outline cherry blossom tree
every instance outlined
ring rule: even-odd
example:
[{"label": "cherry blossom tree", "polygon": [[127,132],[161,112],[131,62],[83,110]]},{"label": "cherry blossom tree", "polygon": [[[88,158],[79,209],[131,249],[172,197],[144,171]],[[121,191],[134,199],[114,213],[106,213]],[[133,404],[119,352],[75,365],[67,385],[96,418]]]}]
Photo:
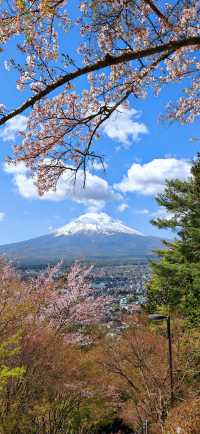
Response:
[{"label": "cherry blossom tree", "polygon": [[106,308],[105,303],[109,301],[109,297],[96,296],[90,282],[90,274],[93,266],[82,266],[76,261],[64,278],[59,279],[59,274],[61,267],[61,263],[49,268],[41,273],[29,282],[22,285],[22,300],[20,297],[20,306],[23,300],[28,306],[28,310],[32,315],[28,314],[25,320],[29,328],[29,323],[33,323],[37,324],[37,328],[43,328],[45,324],[55,331],[64,335],[67,342],[78,342],[82,341],[89,344],[90,340],[87,336],[87,332],[83,337],[80,333],[81,330],[85,330],[89,326],[94,325],[104,320],[106,316]]},{"label": "cherry blossom tree", "polygon": [[[79,337],[79,330],[85,326],[89,326],[95,324],[104,320],[106,312],[105,302],[110,300],[109,297],[96,296],[90,282],[90,275],[92,267],[82,266],[77,262],[73,265],[64,279],[59,279],[58,273],[60,272],[61,263],[49,268],[41,273],[35,278],[28,282],[20,280],[13,268],[5,259],[0,257],[0,282],[1,308],[0,335],[6,337],[12,335],[13,329],[17,330],[26,326],[28,332],[30,324],[36,324],[38,329],[42,328],[46,326],[64,335],[66,340],[77,340]],[[71,333],[73,329],[74,333]]]},{"label": "cherry blossom tree", "polygon": [[[20,145],[15,147],[15,161],[23,161],[34,172],[38,173],[38,190],[42,194],[49,189],[55,188],[58,180],[66,169],[76,173],[79,168],[86,170],[88,159],[102,158],[93,146],[101,131],[102,124],[121,106],[128,103],[128,98],[132,95],[143,99],[151,88],[156,95],[164,83],[183,81],[184,87],[183,96],[169,108],[169,118],[192,122],[200,110],[199,93],[200,81],[199,68],[200,28],[199,24],[200,0],[173,0],[166,2],[155,0],[88,0],[73,3],[75,19],[71,17],[71,1],[57,0],[13,0],[9,2],[2,2],[0,9],[0,38],[1,48],[5,49],[10,40],[17,41],[16,48],[16,58],[8,58],[5,64],[6,69],[15,68],[18,75],[16,84],[18,89],[24,92],[24,102],[11,109],[2,103],[0,107],[1,113],[0,124],[4,125],[9,120],[22,113],[27,115],[27,127]],[[71,37],[78,29],[80,36],[76,38],[78,46],[73,46],[74,58],[71,58]],[[17,51],[20,51],[20,58],[24,59],[19,65]]]},{"label": "cherry blossom tree", "polygon": [[[102,317],[104,311],[103,298],[97,298],[93,297],[89,276],[92,267],[84,267],[77,263],[73,265],[63,281],[58,274],[61,264],[52,267],[38,275],[36,279],[21,281],[10,264],[0,257],[0,294],[1,298],[0,325],[0,432],[7,434],[19,432],[24,433],[48,433],[61,431],[75,433],[88,431],[78,430],[77,426],[82,424],[82,419],[87,422],[88,407],[91,411],[91,419],[95,418],[95,412],[98,412],[98,401],[103,395],[103,390],[97,390],[92,374],[89,353],[94,346],[87,346],[87,352],[84,345],[91,343],[90,335],[84,327],[98,322]],[[96,342],[94,337],[92,343]]]}]

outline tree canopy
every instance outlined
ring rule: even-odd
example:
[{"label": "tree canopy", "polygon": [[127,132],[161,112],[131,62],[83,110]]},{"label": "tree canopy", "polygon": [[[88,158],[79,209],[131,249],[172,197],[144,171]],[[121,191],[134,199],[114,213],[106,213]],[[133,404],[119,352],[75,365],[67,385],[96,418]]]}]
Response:
[{"label": "tree canopy", "polygon": [[200,28],[199,24],[200,0],[181,0],[164,2],[149,0],[90,0],[80,2],[43,0],[14,0],[9,2],[2,2],[0,8],[0,47],[4,51],[11,41],[15,46],[15,54],[6,60],[5,65],[6,69],[15,68],[17,73],[16,87],[24,93],[24,101],[13,107],[5,107],[2,101],[1,108],[0,125],[4,125],[10,119],[23,112],[28,116],[27,127],[20,145],[15,147],[15,160],[22,161],[38,174],[38,187],[41,194],[50,188],[55,188],[59,178],[66,169],[76,172],[81,167],[85,172],[88,159],[101,158],[100,152],[95,152],[93,145],[101,132],[101,125],[122,105],[128,103],[129,96],[145,97],[150,88],[156,95],[164,84],[183,80],[183,96],[177,101],[173,101],[173,106],[168,108],[168,117],[191,122],[199,113],[199,85],[200,81],[199,68]]},{"label": "tree canopy", "polygon": [[165,241],[166,250],[159,251],[160,261],[152,263],[153,271],[153,275],[148,294],[150,308],[154,309],[159,306],[167,305],[170,310],[176,310],[182,313],[186,318],[190,325],[197,325],[200,321],[200,253],[199,249],[200,241],[200,155],[196,158],[191,169],[191,177],[186,181],[175,180],[166,182],[166,187],[164,192],[157,196],[157,201],[160,206],[164,207],[167,215],[163,218],[158,218],[152,222],[159,228],[172,228],[177,235],[177,239],[173,242]]},{"label": "tree canopy", "polygon": [[[21,279],[4,257],[0,259],[0,284],[1,304],[0,329],[0,434],[48,434],[52,433],[91,434],[129,432],[139,432],[144,426],[144,421],[148,420],[149,433],[154,434],[169,433],[175,434],[178,426],[187,434],[197,434],[200,422],[199,407],[199,387],[200,337],[199,328],[187,329],[177,312],[172,328],[174,395],[174,405],[171,409],[166,324],[155,325],[140,313],[118,316],[117,323],[106,320],[106,297],[96,297],[92,290],[88,275],[89,269],[76,264],[62,278],[58,273],[58,266],[50,268],[35,278]],[[121,322],[122,329],[117,328]]]}]

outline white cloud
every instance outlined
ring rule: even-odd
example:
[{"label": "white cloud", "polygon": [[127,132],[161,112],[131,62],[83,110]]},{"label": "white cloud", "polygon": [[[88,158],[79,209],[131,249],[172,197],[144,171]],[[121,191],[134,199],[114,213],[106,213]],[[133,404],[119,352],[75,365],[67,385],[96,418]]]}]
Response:
[{"label": "white cloud", "polygon": [[26,117],[22,115],[17,115],[17,116],[13,118],[8,121],[3,129],[0,133],[0,136],[4,142],[9,141],[14,141],[18,132],[21,131],[25,131],[27,124],[27,117]]},{"label": "white cloud", "polygon": [[159,207],[156,211],[151,213],[150,215],[153,219],[158,218],[170,219],[173,215],[173,214],[169,212],[163,207]]},{"label": "white cloud", "polygon": [[125,203],[123,203],[119,205],[117,209],[118,209],[119,212],[123,212],[130,207]]},{"label": "white cloud", "polygon": [[106,201],[121,199],[121,195],[117,192],[114,191],[107,181],[96,175],[92,175],[89,171],[86,175],[86,185],[84,189],[84,174],[81,169],[77,174],[76,182],[74,182],[74,177],[71,172],[67,171],[61,176],[58,182],[56,192],[51,190],[46,193],[43,196],[39,196],[36,185],[36,179],[30,176],[28,169],[24,165],[23,163],[20,163],[15,166],[11,166],[6,163],[4,167],[5,171],[12,174],[13,176],[14,183],[20,195],[25,198],[29,199],[33,198],[34,199],[58,201],[70,199],[78,203],[82,203],[88,206],[91,206],[99,209],[104,207]]},{"label": "white cloud", "polygon": [[4,212],[0,212],[0,221],[3,221],[5,217],[5,213]]},{"label": "white cloud", "polygon": [[92,213],[97,213],[101,211],[105,206],[105,201],[97,201],[93,200],[93,201],[89,203],[89,207],[87,203],[86,202],[87,208],[87,212]]},{"label": "white cloud", "polygon": [[177,178],[183,180],[187,178],[190,174],[191,165],[188,161],[184,160],[180,160],[173,158],[164,158],[162,159],[155,159],[145,164],[133,163],[129,169],[127,174],[120,183],[115,185],[118,190],[122,192],[135,192],[139,193],[143,195],[155,195],[163,191],[165,184],[166,178],[168,180]]},{"label": "white cloud", "polygon": [[149,214],[149,210],[147,208],[143,208],[145,209],[137,210],[134,212],[137,214],[145,215]]},{"label": "white cloud", "polygon": [[127,148],[131,146],[131,141],[136,141],[140,138],[141,134],[147,134],[148,132],[147,126],[143,123],[138,121],[139,112],[133,108],[130,109],[120,106],[117,111],[116,110],[104,124],[102,128],[105,134],[110,138],[119,141],[123,146]]},{"label": "white cloud", "polygon": [[108,168],[108,164],[104,161],[103,162],[99,161],[96,161],[95,159],[95,161],[91,163],[91,168],[97,171],[102,170],[104,170]]},{"label": "white cloud", "polygon": [[16,164],[10,163],[10,164],[6,162],[4,165],[4,171],[11,174],[24,174],[28,172],[29,170],[25,165],[23,162],[19,162]]}]

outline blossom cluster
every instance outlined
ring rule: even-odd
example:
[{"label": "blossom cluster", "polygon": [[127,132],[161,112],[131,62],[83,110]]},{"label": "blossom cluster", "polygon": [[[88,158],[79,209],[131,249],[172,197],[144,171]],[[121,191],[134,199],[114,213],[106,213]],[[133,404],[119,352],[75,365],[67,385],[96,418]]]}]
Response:
[{"label": "blossom cluster", "polygon": [[[45,325],[53,330],[64,334],[67,341],[80,341],[83,337],[80,333],[81,327],[99,323],[105,319],[106,307],[109,297],[96,297],[90,282],[90,275],[92,270],[92,266],[82,266],[76,261],[65,276],[60,278],[62,262],[54,266],[50,267],[38,274],[37,278],[33,278],[27,282],[20,280],[10,263],[3,258],[0,258],[0,280],[1,302],[1,310],[5,312],[12,305],[14,310],[16,310],[16,322],[18,317],[17,311],[19,306],[20,317],[24,309],[24,324],[30,324],[36,324],[39,329]],[[84,336],[84,341],[90,341],[90,337]]]},{"label": "blossom cluster", "polygon": [[[22,161],[38,174],[38,189],[41,194],[55,187],[64,170],[78,170],[81,166],[85,170],[88,159],[96,157],[93,145],[99,137],[102,125],[120,105],[126,103],[130,95],[144,98],[151,88],[157,96],[163,84],[182,82],[187,77],[187,86],[182,97],[170,109],[169,118],[192,122],[200,111],[199,93],[200,87],[199,65],[200,29],[199,19],[200,9],[200,0],[191,0],[189,6],[187,2],[164,2],[149,0],[105,0],[81,1],[80,6],[80,15],[72,21],[68,12],[68,4],[64,1],[39,0],[14,2],[12,13],[2,4],[0,10],[0,42],[2,47],[12,38],[20,34],[20,42],[16,47],[24,57],[24,63],[19,65],[14,59],[7,59],[5,63],[6,69],[14,68],[18,71],[17,88],[22,91],[28,89],[32,96],[22,105],[11,113],[10,117],[28,108],[32,109],[22,143],[15,148],[15,159]],[[71,58],[70,43],[71,33],[76,26],[80,29],[75,58]],[[8,119],[5,107],[1,103],[0,108],[1,124]],[[87,84],[84,79],[81,85],[78,77],[87,77]],[[66,46],[63,50],[63,39]]]}]

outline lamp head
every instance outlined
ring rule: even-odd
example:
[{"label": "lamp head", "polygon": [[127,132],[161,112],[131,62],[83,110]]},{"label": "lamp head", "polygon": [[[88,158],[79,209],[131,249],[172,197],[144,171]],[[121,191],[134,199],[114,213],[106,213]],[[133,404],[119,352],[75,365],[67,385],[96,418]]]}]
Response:
[{"label": "lamp head", "polygon": [[149,319],[152,321],[160,321],[167,320],[168,318],[168,316],[159,314],[151,314],[150,316],[149,314]]}]

